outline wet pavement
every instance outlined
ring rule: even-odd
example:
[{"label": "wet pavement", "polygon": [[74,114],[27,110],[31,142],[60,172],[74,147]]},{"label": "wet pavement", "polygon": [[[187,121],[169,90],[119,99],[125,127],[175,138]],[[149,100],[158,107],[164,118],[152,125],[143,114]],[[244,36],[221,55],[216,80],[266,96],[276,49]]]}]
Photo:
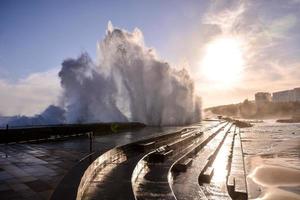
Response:
[{"label": "wet pavement", "polygon": [[[6,146],[4,145],[0,146],[1,157],[0,160],[0,195],[1,199],[48,199],[54,189],[66,172],[79,161],[79,159],[88,153],[88,149],[83,147],[79,149],[71,148],[66,146],[62,147],[61,144],[33,144],[29,145],[23,144],[15,144]],[[78,143],[75,140],[73,144]],[[83,143],[78,141],[81,145]]]},{"label": "wet pavement", "polygon": [[[184,127],[173,127],[159,128],[149,127],[136,131],[96,136],[93,141],[93,150],[100,156],[92,163],[97,163],[94,168],[90,161],[83,171],[84,175],[77,175],[80,193],[84,199],[153,199],[230,199],[226,186],[231,161],[227,158],[233,155],[231,149],[236,149],[232,143],[235,127],[228,123],[221,123],[217,121],[211,121]],[[73,177],[72,172],[90,152],[89,141],[88,137],[80,137],[57,142],[34,144],[22,144],[0,145],[0,199],[49,199],[55,190],[58,195],[56,199],[62,199],[57,192],[56,188],[64,177]],[[156,136],[160,138],[153,147],[142,152],[137,150],[131,143],[147,139],[150,141],[155,140]],[[166,156],[162,162],[152,162],[150,158],[158,147],[168,144],[164,152],[173,151],[170,155]],[[173,171],[175,164],[183,161],[188,158],[192,160],[192,164],[188,166],[186,171],[178,173]],[[203,183],[198,179],[209,166],[216,170],[208,183]],[[82,188],[81,182],[86,180],[87,185]],[[74,199],[78,195],[76,186]],[[240,138],[237,136],[239,146]],[[181,130],[186,127],[186,131]],[[234,159],[238,161],[242,158]]]},{"label": "wet pavement", "polygon": [[[89,139],[84,137],[48,143],[34,144],[20,144],[0,145],[0,199],[10,200],[21,199],[49,199],[54,190],[60,181],[68,172],[75,165],[85,156],[89,154]],[[110,134],[95,137],[93,143],[93,150],[104,152],[116,146],[125,144],[171,131],[179,129],[175,127],[159,128],[153,128],[149,127],[138,131]]]},{"label": "wet pavement", "polygon": [[[195,155],[193,157],[193,162],[191,166],[187,170],[185,173],[181,173],[174,177],[174,181],[172,187],[172,188],[177,199],[182,199],[186,200],[191,199],[208,199],[211,194],[208,192],[207,188],[210,187],[210,184],[202,185],[199,184],[199,176],[205,168],[207,164],[205,161],[211,159],[209,158],[217,149],[218,145],[221,145],[221,143],[228,131],[232,131],[233,128],[230,129],[231,125],[229,123],[226,128],[217,135]],[[221,163],[221,164],[226,166],[226,163]],[[218,159],[218,155],[217,157],[216,159]],[[222,152],[222,146],[221,149]],[[226,176],[225,179],[226,182]]]},{"label": "wet pavement", "polygon": [[[143,170],[139,175],[135,183],[132,184],[137,185],[134,187],[135,193],[138,199],[155,199],[159,198],[164,199],[174,199],[179,197],[176,194],[174,195],[170,185],[172,181],[170,179],[170,170],[174,162],[179,159],[184,155],[192,151],[203,143],[205,143],[212,138],[210,137],[215,135],[221,128],[225,126],[225,123],[216,127],[209,131],[205,131],[200,137],[195,139],[192,143],[188,143],[184,146],[179,147],[175,151],[174,155],[170,156],[165,162],[161,163],[147,163],[147,170]],[[179,192],[186,195],[190,195],[189,191],[184,190],[182,186],[185,186],[183,185],[177,188]],[[199,172],[192,174],[193,178],[198,176]],[[225,131],[220,131],[225,134],[227,130],[223,130]],[[198,177],[196,185],[198,185]],[[203,160],[200,161],[203,162]]]},{"label": "wet pavement", "polygon": [[[107,199],[134,199],[134,195],[132,191],[132,185],[131,181],[133,172],[139,160],[152,149],[148,149],[142,153],[142,152],[136,150],[135,145],[129,145],[131,146],[122,147],[116,152],[118,159],[113,159],[113,162],[110,162],[110,159],[106,161],[104,160],[98,162],[100,167],[101,166],[100,162],[104,162],[105,166],[95,174],[95,176],[92,180],[88,180],[86,188],[87,189],[83,188],[83,199],[98,199],[102,198]],[[182,138],[183,134],[181,132],[177,133],[171,134],[166,137],[157,139],[152,137],[151,141],[155,141],[155,144],[153,148],[157,148],[163,145],[170,143],[176,139]],[[210,127],[219,122],[203,122],[200,126],[206,126]],[[200,125],[195,126],[183,127],[182,128],[188,128],[190,131],[198,129]],[[93,169],[94,171],[99,169]],[[114,191],[119,191],[117,193]],[[114,157],[116,156],[110,155]]]},{"label": "wet pavement", "polygon": [[231,199],[228,192],[227,187],[227,177],[229,174],[230,166],[230,162],[231,150],[233,147],[233,140],[234,135],[236,132],[236,127],[232,126],[224,142],[224,143],[217,154],[216,158],[212,166],[214,169],[214,173],[211,180],[209,184],[202,184],[201,189],[207,198],[207,199],[211,200],[215,199],[216,200],[221,199],[225,200],[226,199]]},{"label": "wet pavement", "polygon": [[120,163],[111,163],[110,166],[104,169],[93,179],[84,195],[83,199],[111,199],[116,200],[131,199],[135,199],[132,190],[131,183],[131,179],[132,173],[135,167],[135,164],[141,159],[143,155],[135,155],[137,154],[130,155],[126,155],[130,158],[123,162],[121,160]]}]

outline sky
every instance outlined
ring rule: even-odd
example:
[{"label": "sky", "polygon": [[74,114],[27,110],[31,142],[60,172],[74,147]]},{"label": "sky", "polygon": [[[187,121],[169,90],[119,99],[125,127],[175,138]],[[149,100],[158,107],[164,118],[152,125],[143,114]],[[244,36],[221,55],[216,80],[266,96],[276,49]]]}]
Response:
[{"label": "sky", "polygon": [[[96,42],[103,38],[109,21],[115,26],[130,31],[137,27],[142,31],[146,45],[155,49],[160,58],[168,62],[175,68],[185,67],[189,70],[195,82],[197,92],[202,97],[203,107],[240,102],[247,98],[252,100],[255,92],[264,91],[270,92],[300,87],[300,0],[270,0],[266,1],[256,0],[223,0],[173,1],[161,0],[143,1],[139,0],[131,1],[76,1],[59,0],[47,1],[29,0],[25,1],[17,0],[0,0],[0,115],[35,115],[51,104],[59,104],[59,99],[62,89],[57,75],[65,58],[75,58],[83,52],[87,52],[95,61],[96,57]],[[204,62],[209,67],[209,73],[203,69]],[[237,66],[236,70],[231,66]],[[216,76],[212,77],[213,72]]]}]

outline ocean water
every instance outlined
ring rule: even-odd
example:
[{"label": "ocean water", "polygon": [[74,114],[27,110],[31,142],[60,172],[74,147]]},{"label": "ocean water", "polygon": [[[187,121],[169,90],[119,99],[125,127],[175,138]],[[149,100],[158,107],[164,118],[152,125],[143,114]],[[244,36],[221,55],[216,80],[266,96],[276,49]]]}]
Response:
[{"label": "ocean water", "polygon": [[244,151],[248,185],[249,199],[260,199],[285,200],[300,199],[300,123],[278,123],[274,120],[267,120],[262,123],[255,123],[253,127],[244,129],[243,128],[241,133]]}]

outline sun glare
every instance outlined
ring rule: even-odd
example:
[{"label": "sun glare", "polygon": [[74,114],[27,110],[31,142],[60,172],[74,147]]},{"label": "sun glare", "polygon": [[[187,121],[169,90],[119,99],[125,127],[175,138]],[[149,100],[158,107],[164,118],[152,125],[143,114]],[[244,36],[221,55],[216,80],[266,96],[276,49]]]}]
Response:
[{"label": "sun glare", "polygon": [[241,42],[237,39],[228,37],[229,38],[220,38],[213,41],[207,45],[205,53],[201,64],[201,68],[202,72],[206,77],[208,79],[218,85],[222,85],[222,87],[226,87],[234,85],[240,78],[244,63],[242,52]]}]

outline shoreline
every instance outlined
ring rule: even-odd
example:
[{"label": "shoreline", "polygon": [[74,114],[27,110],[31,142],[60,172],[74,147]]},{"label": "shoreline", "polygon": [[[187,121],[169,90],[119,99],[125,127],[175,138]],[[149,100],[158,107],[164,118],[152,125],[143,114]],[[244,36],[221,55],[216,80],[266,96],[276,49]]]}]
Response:
[{"label": "shoreline", "polygon": [[262,123],[258,123],[249,128],[243,129],[242,137],[245,154],[249,199],[262,200],[271,200],[296,199],[300,200],[300,162],[299,158],[300,126],[296,123],[279,123],[274,120],[266,120]]},{"label": "shoreline", "polygon": [[293,168],[279,165],[262,163],[256,166],[248,176],[249,179],[259,188],[260,194],[255,199],[269,200],[284,199],[300,199],[300,169]]}]

